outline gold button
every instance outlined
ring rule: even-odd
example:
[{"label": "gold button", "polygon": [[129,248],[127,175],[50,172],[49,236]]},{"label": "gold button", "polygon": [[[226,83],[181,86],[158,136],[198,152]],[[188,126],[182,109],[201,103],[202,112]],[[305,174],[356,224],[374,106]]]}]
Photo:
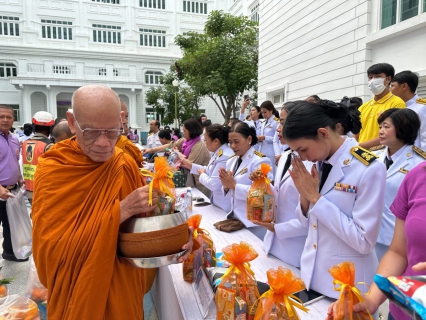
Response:
[{"label": "gold button", "polygon": [[315,244],[313,244],[313,248],[316,250],[317,249],[317,245]]},{"label": "gold button", "polygon": [[315,224],[313,224],[313,228],[316,230],[317,229],[317,225]]}]

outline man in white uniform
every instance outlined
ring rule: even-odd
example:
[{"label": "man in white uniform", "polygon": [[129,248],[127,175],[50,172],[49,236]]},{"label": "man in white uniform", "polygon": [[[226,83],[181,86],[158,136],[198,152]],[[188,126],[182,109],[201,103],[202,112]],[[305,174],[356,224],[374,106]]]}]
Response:
[{"label": "man in white uniform", "polygon": [[[159,139],[158,132],[159,134],[160,122],[157,120],[152,120],[150,123],[150,133],[147,138],[147,144],[146,148],[151,155],[152,156],[150,149],[160,146],[162,146],[162,144]],[[164,153],[158,153],[161,157]]]}]

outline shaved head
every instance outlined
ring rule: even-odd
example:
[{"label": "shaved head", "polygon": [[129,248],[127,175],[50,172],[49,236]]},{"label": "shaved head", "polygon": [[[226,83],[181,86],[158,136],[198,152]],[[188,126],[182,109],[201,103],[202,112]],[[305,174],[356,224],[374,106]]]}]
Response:
[{"label": "shaved head", "polygon": [[[116,93],[108,87],[97,85],[89,85],[81,87],[74,92],[72,99],[72,113],[67,111],[67,118],[70,130],[76,137],[78,144],[86,156],[90,158],[95,162],[104,162],[110,159],[114,152],[117,138],[111,139],[106,136],[105,131],[110,130],[119,130],[121,126],[121,112],[120,101]],[[98,129],[102,131],[99,136],[93,139],[89,139],[83,136],[84,129]]]},{"label": "shaved head", "polygon": [[55,139],[56,144],[57,143],[61,141],[65,140],[72,137],[73,135],[70,129],[69,125],[67,121],[62,121],[55,125],[53,131],[52,130],[52,135]]},{"label": "shaved head", "polygon": [[122,123],[123,135],[127,136],[128,132],[129,134],[128,119],[129,115],[127,105],[121,99],[121,109]]}]

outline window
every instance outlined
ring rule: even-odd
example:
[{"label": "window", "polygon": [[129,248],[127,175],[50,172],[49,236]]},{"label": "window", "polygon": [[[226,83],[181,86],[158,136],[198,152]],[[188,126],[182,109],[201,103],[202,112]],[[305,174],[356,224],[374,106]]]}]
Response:
[{"label": "window", "polygon": [[49,20],[43,19],[41,20],[42,26],[42,38],[54,39],[63,40],[72,40],[72,22],[67,21]]},{"label": "window", "polygon": [[20,118],[20,110],[19,105],[8,105],[13,108],[14,117],[14,121],[16,122],[20,122],[21,121]]},{"label": "window", "polygon": [[121,27],[119,26],[103,25],[96,24],[92,24],[93,30],[93,42],[104,43],[122,44],[121,43]]},{"label": "window", "polygon": [[251,21],[258,22],[259,22],[259,4],[256,4],[251,10]]},{"label": "window", "polygon": [[153,119],[154,120],[155,115],[154,112],[153,108],[146,108],[146,123],[150,123]]},{"label": "window", "polygon": [[[99,76],[105,76],[107,75],[107,71],[106,68],[101,68],[97,69],[99,70],[98,72]],[[119,73],[118,69],[113,69],[113,74],[114,76],[118,76],[119,74]]]},{"label": "window", "polygon": [[144,29],[140,29],[140,46],[159,47],[166,47],[166,31],[162,30]]},{"label": "window", "polygon": [[139,0],[140,6],[140,7],[158,9],[165,9],[165,0]]},{"label": "window", "polygon": [[275,104],[279,104],[281,101],[281,95],[274,95],[273,98],[273,103]]},{"label": "window", "polygon": [[19,36],[19,19],[18,17],[0,16],[0,35],[9,36]]},{"label": "window", "polygon": [[381,15],[381,27],[382,29],[416,16],[423,12],[426,12],[426,0],[382,0]]},{"label": "window", "polygon": [[0,78],[4,78],[13,76],[17,76],[17,68],[14,64],[10,63],[0,63]]},{"label": "window", "polygon": [[92,2],[100,2],[112,4],[120,4],[120,0],[92,0]]},{"label": "window", "polygon": [[54,66],[53,67],[53,72],[56,74],[70,74],[71,72],[70,68],[67,66],[60,66],[56,65]]},{"label": "window", "polygon": [[183,3],[183,12],[198,13],[203,14],[207,14],[207,2],[203,1],[186,1],[184,0]]},{"label": "window", "polygon": [[161,80],[163,76],[164,75],[160,72],[152,71],[147,71],[145,74],[145,83],[148,84],[160,84]]}]

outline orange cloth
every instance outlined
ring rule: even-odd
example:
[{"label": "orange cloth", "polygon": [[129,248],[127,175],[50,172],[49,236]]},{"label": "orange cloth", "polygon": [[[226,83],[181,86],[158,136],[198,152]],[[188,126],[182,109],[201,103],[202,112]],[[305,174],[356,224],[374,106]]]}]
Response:
[{"label": "orange cloth", "polygon": [[83,154],[77,143],[76,138],[72,138],[56,144],[50,151],[40,157],[35,177],[35,190],[32,215],[33,221],[33,254],[40,281],[48,290],[49,320],[100,319],[143,319],[144,269],[132,268],[117,256],[117,242],[120,223],[120,201],[135,189],[142,186],[141,177],[134,161],[117,148],[111,159],[103,163],[96,163]]},{"label": "orange cloth", "polygon": [[142,154],[138,147],[133,144],[133,142],[123,135],[121,135],[118,139],[116,145],[119,148],[129,155],[136,161],[137,164],[141,169],[143,160]]}]

